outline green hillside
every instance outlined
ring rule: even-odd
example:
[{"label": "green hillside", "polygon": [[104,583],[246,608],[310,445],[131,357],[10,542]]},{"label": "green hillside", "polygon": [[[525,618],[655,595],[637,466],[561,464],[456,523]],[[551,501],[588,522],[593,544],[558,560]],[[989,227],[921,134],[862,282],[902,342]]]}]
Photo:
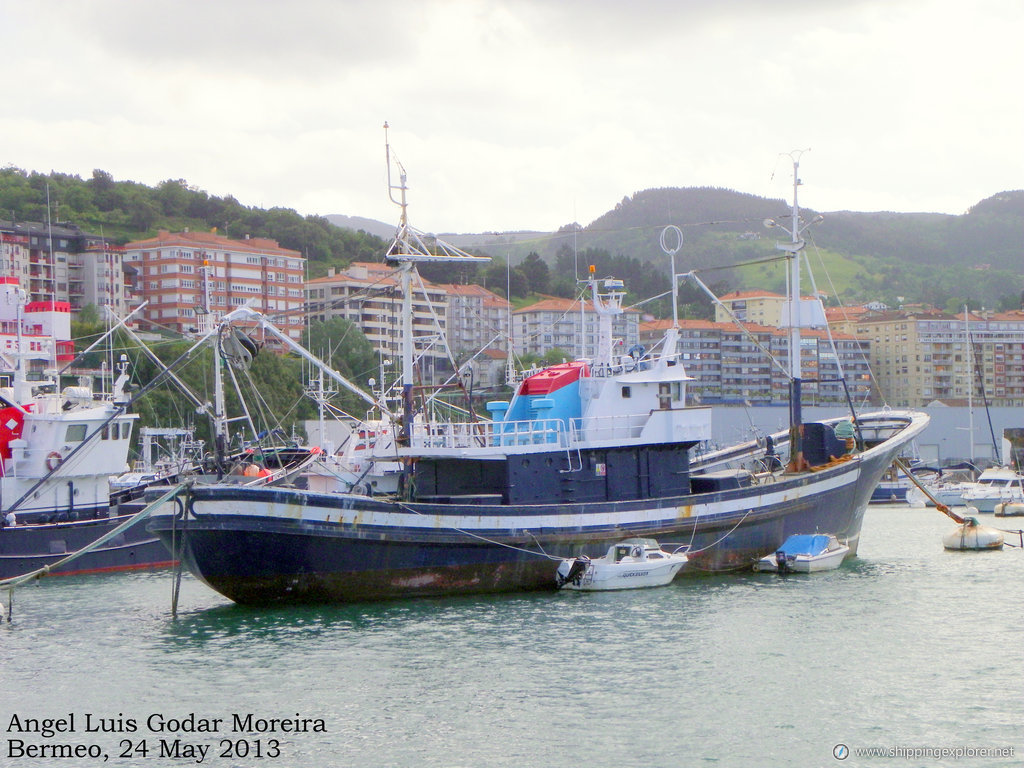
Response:
[{"label": "green hillside", "polygon": [[0,169],[0,221],[69,223],[89,233],[101,235],[118,244],[154,236],[160,228],[172,231],[214,229],[229,237],[241,238],[247,235],[275,239],[284,247],[301,252],[308,259],[310,277],[323,276],[330,266],[344,267],[353,260],[380,258],[386,246],[383,240],[363,232],[335,227],[326,218],[315,216],[302,217],[292,209],[247,207],[231,196],[221,197],[211,196],[181,179],[164,181],[154,188],[129,181],[116,181],[105,171],[95,170],[89,179],[56,172],[45,174],[8,167]]},{"label": "green hillside", "polygon": [[[718,290],[754,288],[781,292],[785,276],[780,265],[763,262],[777,258],[776,239],[789,239],[783,231],[764,229],[764,218],[786,219],[789,203],[720,188],[653,188],[633,194],[587,226],[570,224],[551,234],[509,233],[497,236],[461,235],[451,239],[478,252],[494,251],[495,263],[489,268],[439,276],[445,280],[478,280],[503,293],[506,285],[505,256],[517,268],[534,252],[552,269],[551,277],[532,283],[525,271],[513,269],[509,276],[513,297],[536,292],[570,295],[576,290],[574,273],[584,274],[588,263],[597,262],[637,288],[636,299],[659,282],[668,287],[669,261],[658,240],[663,228],[670,224],[680,227],[685,238],[676,258],[677,272],[694,270]],[[890,305],[921,302],[955,310],[962,305],[1000,309],[1020,308],[1024,277],[1024,191],[1007,191],[982,200],[964,214],[825,212],[823,221],[807,230],[808,248],[819,290],[845,305],[879,300]],[[154,188],[128,181],[117,181],[100,169],[88,179],[60,173],[41,174],[8,167],[0,171],[0,219],[44,222],[47,217],[47,192],[53,218],[120,242],[152,236],[160,229],[213,229],[231,237],[258,236],[271,238],[307,256],[310,278],[326,274],[328,267],[345,267],[353,260],[380,260],[388,243],[366,230],[335,226],[325,217],[301,216],[291,209],[249,207],[232,197],[214,197],[180,179],[163,181]],[[649,307],[664,313],[667,301]],[[804,210],[807,221],[819,212]]]},{"label": "green hillside", "polygon": [[[1024,191],[1004,192],[977,204],[964,214],[825,212],[823,221],[806,230],[807,250],[819,289],[845,305],[879,300],[891,305],[921,302],[952,309],[967,303],[974,308],[1018,309],[1024,287]],[[776,257],[776,239],[788,240],[785,231],[764,229],[763,219],[785,220],[790,206],[785,202],[718,188],[649,189],[622,200],[615,208],[585,227],[570,225],[550,236],[500,247],[516,263],[532,250],[554,264],[561,252],[594,249],[612,254],[625,254],[669,272],[668,259],[659,245],[660,232],[671,223],[684,232],[684,243],[676,257],[676,271],[694,270],[733,289],[752,288],[780,291],[784,284],[783,270],[776,265],[739,266]],[[805,208],[804,220],[812,220],[819,212]]]}]

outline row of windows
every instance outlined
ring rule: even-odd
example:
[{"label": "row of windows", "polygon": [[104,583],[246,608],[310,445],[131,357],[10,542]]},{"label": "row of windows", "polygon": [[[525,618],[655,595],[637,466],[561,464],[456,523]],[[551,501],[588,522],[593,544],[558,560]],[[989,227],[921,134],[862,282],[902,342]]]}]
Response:
[{"label": "row of windows", "polygon": [[[102,427],[101,432],[101,439],[106,440],[128,439],[130,437],[132,425],[130,421],[115,421]],[[67,426],[65,434],[65,442],[70,443],[80,443],[86,439],[88,432],[88,425],[84,424],[72,424]]]},{"label": "row of windows", "polygon": [[303,261],[285,257],[276,257],[267,255],[237,254],[225,251],[221,252],[211,252],[199,250],[171,250],[144,251],[125,254],[133,260],[140,259],[146,261],[153,259],[171,258],[228,262],[244,263],[252,265],[261,266],[266,262],[266,267],[273,267],[297,270],[303,269]]}]

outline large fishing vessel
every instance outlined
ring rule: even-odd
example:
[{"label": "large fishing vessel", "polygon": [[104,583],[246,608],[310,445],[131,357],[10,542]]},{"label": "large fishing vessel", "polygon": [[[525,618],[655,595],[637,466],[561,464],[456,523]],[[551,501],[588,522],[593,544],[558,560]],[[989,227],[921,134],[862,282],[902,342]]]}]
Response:
[{"label": "large fishing vessel", "polygon": [[[678,329],[670,328],[656,350],[614,355],[613,318],[622,311],[623,283],[590,278],[588,291],[600,324],[593,357],[552,366],[520,381],[510,401],[488,403],[489,419],[431,421],[413,409],[411,292],[418,260],[474,258],[443,248],[427,253],[407,221],[403,169],[400,227],[386,258],[400,271],[404,301],[403,413],[396,434],[374,457],[405,466],[399,493],[387,495],[281,487],[248,488],[218,484],[194,484],[179,499],[157,508],[149,526],[199,579],[239,603],[346,601],[556,588],[556,568],[563,559],[599,555],[616,542],[632,537],[656,539],[667,547],[687,546],[689,572],[747,569],[794,534],[830,533],[856,554],[863,516],[873,490],[901,448],[926,428],[924,413],[890,410],[803,424],[799,402],[801,376],[798,358],[790,361],[793,426],[786,432],[691,460],[691,450],[711,437],[712,408],[693,404],[687,394],[688,377],[676,348]],[[795,180],[790,242],[780,246],[792,261],[790,349],[799,349],[799,252],[803,246]],[[222,320],[255,322],[306,356],[265,318],[241,308]]]}]

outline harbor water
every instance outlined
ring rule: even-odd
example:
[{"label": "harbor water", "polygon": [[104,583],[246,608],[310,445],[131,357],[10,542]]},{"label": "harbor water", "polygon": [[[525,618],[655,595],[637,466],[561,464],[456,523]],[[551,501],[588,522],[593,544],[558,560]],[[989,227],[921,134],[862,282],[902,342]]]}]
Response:
[{"label": "harbor water", "polygon": [[[374,767],[585,766],[1016,766],[1024,762],[1024,553],[1019,549],[975,553],[943,551],[941,538],[954,524],[935,510],[883,505],[867,511],[859,555],[836,571],[812,575],[739,574],[683,578],[663,588],[609,593],[547,593],[349,605],[258,609],[236,606],[185,575],[175,618],[171,614],[171,571],[49,579],[14,592],[12,621],[1,626],[0,722],[4,729],[0,765],[7,766],[340,766]],[[981,518],[985,524],[1017,529],[1024,520]]]}]

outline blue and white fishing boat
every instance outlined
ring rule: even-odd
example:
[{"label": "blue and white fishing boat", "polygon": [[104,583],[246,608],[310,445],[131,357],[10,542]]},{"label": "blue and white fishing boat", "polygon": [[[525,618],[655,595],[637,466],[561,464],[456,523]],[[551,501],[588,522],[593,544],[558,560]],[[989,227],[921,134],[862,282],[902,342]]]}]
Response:
[{"label": "blue and white fishing boat", "polygon": [[[413,408],[411,293],[417,261],[475,259],[439,242],[430,250],[407,222],[403,169],[400,229],[386,257],[401,273],[403,298],[403,415],[387,459],[405,465],[401,491],[392,497],[283,487],[241,487],[222,484],[193,485],[183,497],[156,510],[149,526],[198,578],[232,600],[243,603],[350,601],[555,588],[555,565],[634,537],[688,544],[688,568],[701,572],[746,569],[794,533],[831,530],[856,553],[864,513],[874,488],[896,455],[928,425],[926,414],[892,410],[856,416],[857,442],[837,439],[833,427],[838,421],[804,423],[801,417],[799,354],[790,363],[793,427],[773,438],[785,464],[766,471],[742,469],[765,457],[765,446],[754,442],[707,455],[691,465],[690,450],[711,437],[712,408],[694,404],[687,396],[688,377],[677,350],[678,328],[670,328],[655,354],[615,355],[612,319],[622,311],[623,289],[620,281],[590,279],[589,292],[600,323],[593,357],[553,366],[522,381],[509,401],[489,403],[490,419],[431,422]],[[792,296],[799,297],[799,254],[802,249],[795,162],[791,241],[782,245],[792,263]],[[221,321],[254,320],[302,355],[307,355],[256,312],[240,308]],[[800,349],[800,301],[790,301],[790,349]]]}]

